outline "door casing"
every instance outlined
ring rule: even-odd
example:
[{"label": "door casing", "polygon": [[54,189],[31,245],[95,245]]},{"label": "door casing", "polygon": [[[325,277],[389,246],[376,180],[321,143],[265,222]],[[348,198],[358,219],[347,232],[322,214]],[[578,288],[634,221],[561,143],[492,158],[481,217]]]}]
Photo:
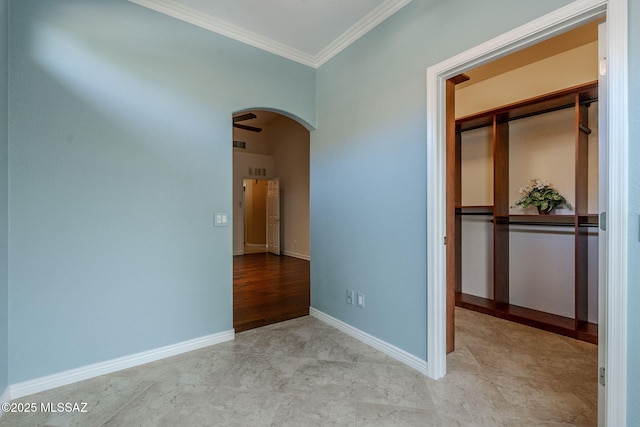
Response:
[{"label": "door casing", "polygon": [[280,179],[277,177],[268,180],[267,195],[267,247],[269,252],[276,255],[280,255],[281,251],[280,246],[281,225],[280,218]]}]

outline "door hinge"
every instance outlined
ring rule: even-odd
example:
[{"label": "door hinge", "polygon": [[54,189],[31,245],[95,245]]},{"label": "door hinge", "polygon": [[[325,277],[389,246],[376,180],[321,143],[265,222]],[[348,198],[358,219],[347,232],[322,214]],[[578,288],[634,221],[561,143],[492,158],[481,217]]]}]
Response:
[{"label": "door hinge", "polygon": [[605,378],[606,370],[604,367],[600,367],[602,368],[599,368],[599,381],[600,385],[605,386]]},{"label": "door hinge", "polygon": [[444,245],[448,244],[447,243],[447,238],[448,237],[444,236]]}]

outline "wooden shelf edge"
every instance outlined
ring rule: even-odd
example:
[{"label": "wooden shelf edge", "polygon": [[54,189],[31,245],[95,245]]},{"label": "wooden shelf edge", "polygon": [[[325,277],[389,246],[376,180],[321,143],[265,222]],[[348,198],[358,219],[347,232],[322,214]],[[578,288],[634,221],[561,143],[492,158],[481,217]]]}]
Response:
[{"label": "wooden shelf edge", "polygon": [[508,121],[571,107],[575,105],[575,95],[580,93],[580,102],[593,102],[597,101],[598,91],[598,81],[593,81],[588,83],[579,85],[549,93],[517,102],[456,119],[456,132],[462,132],[492,125],[493,120],[493,116],[500,116],[502,120]]},{"label": "wooden shelf edge", "polygon": [[590,215],[540,215],[516,214],[514,215],[495,215],[495,221],[499,224],[526,225],[551,225],[569,227],[576,227],[576,216],[578,219],[577,227],[598,227],[599,222],[597,216]]},{"label": "wooden shelf edge", "polygon": [[561,335],[595,344],[597,344],[597,325],[590,323],[585,323],[580,329],[576,329],[576,323],[574,319],[560,316],[532,309],[509,304],[506,304],[498,306],[493,300],[462,293],[456,293],[456,306],[518,323]]},{"label": "wooden shelf edge", "polygon": [[475,206],[456,206],[455,211],[456,215],[483,215],[492,216],[494,207],[491,205],[479,205]]},{"label": "wooden shelf edge", "polygon": [[456,206],[456,209],[493,209],[493,205],[459,205],[461,206]]},{"label": "wooden shelf edge", "polygon": [[598,344],[598,325],[593,323],[589,323],[587,322],[578,329],[578,339],[589,342],[593,344]]},{"label": "wooden shelf edge", "polygon": [[462,293],[456,293],[456,306],[468,309],[486,314],[493,315],[495,308],[495,303],[493,300]]}]

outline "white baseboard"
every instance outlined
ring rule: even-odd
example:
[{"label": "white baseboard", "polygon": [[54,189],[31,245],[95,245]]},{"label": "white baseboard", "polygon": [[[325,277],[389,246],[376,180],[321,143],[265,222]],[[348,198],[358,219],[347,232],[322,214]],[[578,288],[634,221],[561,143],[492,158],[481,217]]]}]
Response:
[{"label": "white baseboard", "polygon": [[308,255],[297,253],[285,250],[284,252],[283,250],[283,255],[297,258],[305,260],[310,261],[310,256]]},{"label": "white baseboard", "polygon": [[427,362],[393,345],[379,339],[360,330],[314,308],[310,306],[309,311],[311,316],[316,318],[355,338],[364,343],[378,350],[425,375],[427,374]]},{"label": "white baseboard", "polygon": [[9,385],[0,399],[0,403],[73,383],[159,360],[235,339],[235,332],[231,330],[194,339],[163,347],[77,368],[19,383]]}]

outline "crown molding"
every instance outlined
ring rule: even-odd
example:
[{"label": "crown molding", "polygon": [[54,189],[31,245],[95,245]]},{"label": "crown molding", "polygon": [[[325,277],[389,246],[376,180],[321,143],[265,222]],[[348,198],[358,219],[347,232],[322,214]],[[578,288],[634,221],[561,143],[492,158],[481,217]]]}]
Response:
[{"label": "crown molding", "polygon": [[250,31],[238,26],[170,0],[128,0],[131,2],[197,26],[263,50],[311,67],[315,67],[315,62],[313,56],[261,35]]},{"label": "crown molding", "polygon": [[315,68],[317,68],[335,56],[354,42],[363,36],[369,31],[388,18],[413,0],[387,0],[360,20],[331,43],[315,56]]},{"label": "crown molding", "polygon": [[197,10],[179,3],[173,0],[128,0],[131,2],[230,38],[313,68],[317,68],[329,60],[369,31],[410,2],[412,0],[387,0],[356,23],[316,55],[301,51],[292,47]]}]

